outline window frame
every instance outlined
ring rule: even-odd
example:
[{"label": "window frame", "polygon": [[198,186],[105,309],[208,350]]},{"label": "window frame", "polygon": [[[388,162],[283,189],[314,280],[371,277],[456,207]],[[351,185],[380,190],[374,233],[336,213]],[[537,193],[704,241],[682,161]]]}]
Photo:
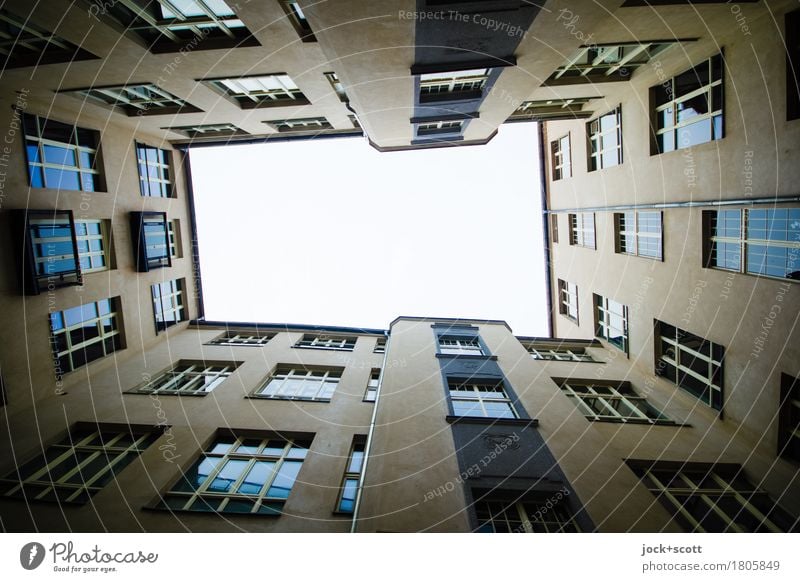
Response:
[{"label": "window frame", "polygon": [[485,357],[491,355],[478,334],[458,334],[443,332],[436,334],[436,340],[437,354],[440,355],[458,357]]},{"label": "window frame", "polygon": [[[605,380],[599,379],[559,378],[552,379],[558,385],[564,395],[572,401],[576,409],[580,411],[588,420],[596,422],[616,422],[630,424],[669,425],[677,424],[661,411],[650,404],[646,397],[636,392],[629,381]],[[586,401],[593,399],[606,414],[597,413]],[[614,406],[612,402],[616,402],[628,409],[628,413],[624,414]],[[598,392],[597,388],[605,389],[608,393]],[[583,391],[575,388],[586,388]]]},{"label": "window frame", "polygon": [[286,14],[287,19],[292,25],[302,42],[318,42],[304,12],[297,1],[291,0],[278,0],[281,7]]},{"label": "window frame", "polygon": [[[624,160],[623,155],[623,137],[622,114],[622,106],[618,105],[617,107],[593,119],[586,123],[586,137],[588,161],[587,166],[587,171],[592,172],[622,165]],[[604,151],[617,151],[616,162],[606,165],[603,156]],[[613,129],[602,131],[602,120],[614,115],[614,125]],[[617,137],[614,145],[608,148],[604,147],[604,136],[613,134]],[[596,126],[596,131],[592,128]]]},{"label": "window frame", "polygon": [[[299,349],[333,350],[342,351],[353,351],[358,340],[358,336],[321,333],[305,333],[292,347]],[[338,342],[339,346],[333,345]]]},{"label": "window frame", "polygon": [[[152,283],[151,288],[151,293],[155,326],[157,334],[172,326],[188,320],[188,309],[184,302],[187,294],[185,278],[178,278]],[[173,320],[165,319],[165,314],[174,314]]]},{"label": "window frame", "polygon": [[[172,258],[170,254],[170,248],[168,220],[166,212],[144,212],[132,211],[129,215],[135,268],[139,272],[148,272],[153,269],[172,266]],[[163,225],[163,244],[158,240],[160,232],[149,234],[147,225]],[[150,256],[150,252],[154,249],[162,249],[164,253]]]},{"label": "window frame", "polygon": [[185,100],[171,93],[154,83],[140,83],[123,85],[92,87],[77,89],[62,90],[58,92],[69,94],[88,102],[111,108],[116,111],[121,111],[129,117],[136,117],[156,115],[171,115],[187,113],[198,113],[203,111]]},{"label": "window frame", "polygon": [[571,132],[568,132],[566,135],[552,141],[550,145],[551,153],[551,164],[552,180],[557,181],[573,177],[572,176],[571,145]]},{"label": "window frame", "polygon": [[783,458],[792,460],[800,463],[800,377],[793,376],[781,372],[780,379],[780,389],[778,413],[778,434],[777,445],[778,455]]},{"label": "window frame", "polygon": [[[76,370],[125,348],[122,320],[122,310],[120,297],[114,297],[84,304],[63,310],[53,312],[49,314],[50,326],[50,338],[53,357],[56,368],[56,378],[60,379],[65,374]],[[103,348],[103,353],[76,366],[72,354],[93,344],[100,344]],[[81,320],[77,323],[67,325],[65,314],[69,310],[80,308],[82,313],[87,306],[93,306],[96,316]],[[82,328],[88,328],[88,323],[95,323],[97,335],[86,340],[73,343],[72,331]],[[111,330],[106,330],[102,324],[104,320],[110,320],[112,325]],[[100,303],[108,302],[108,311],[101,314]],[[63,334],[64,350],[60,349],[58,337]],[[62,368],[62,360],[65,356],[68,369]],[[54,322],[59,317],[61,322],[57,328]],[[106,344],[110,339],[112,349]]]},{"label": "window frame", "polygon": [[[559,313],[577,325],[580,325],[579,308],[579,293],[577,284],[561,279],[557,279]],[[571,312],[574,306],[574,315]],[[574,305],[571,300],[574,299]]]},{"label": "window frame", "polygon": [[[177,195],[172,178],[174,176],[172,156],[171,150],[154,147],[137,141],[135,147],[137,166],[141,197],[147,197],[175,199]],[[156,176],[153,180],[147,171],[147,176],[142,176],[142,168],[143,164],[147,168],[154,167],[156,171]],[[159,192],[154,195],[152,185],[153,181],[160,185]],[[155,162],[149,161],[149,151],[153,151],[157,154]]]},{"label": "window frame", "polygon": [[[347,459],[344,473],[337,498],[336,508],[334,513],[351,515],[354,513],[355,505],[358,493],[358,486],[361,476],[366,458],[366,435],[354,435]],[[343,508],[343,504],[350,499],[345,497],[348,489],[348,482],[355,481],[355,487],[352,500],[353,507],[349,509]],[[354,467],[355,453],[361,452],[361,458]]]},{"label": "window frame", "polygon": [[[228,379],[236,370],[240,364],[233,361],[215,361],[180,359],[153,377],[134,388],[124,392],[128,394],[143,394],[160,396],[164,395],[204,397]],[[200,387],[192,387],[198,384],[197,378],[201,378]]]},{"label": "window frame", "polygon": [[263,121],[262,123],[266,124],[279,133],[315,131],[319,131],[335,129],[325,116],[319,116],[316,117],[274,120]]},{"label": "window frame", "polygon": [[[267,377],[249,394],[248,398],[271,400],[314,402],[328,403],[332,401],[341,382],[345,368],[337,366],[323,366],[281,363],[277,365]],[[304,388],[309,385],[309,381],[314,389],[314,396],[303,396]],[[290,393],[283,393],[287,387],[294,390]],[[269,389],[274,382],[278,383],[275,388]],[[298,385],[298,381],[303,383]],[[318,384],[315,388],[313,384]],[[329,385],[333,385],[332,390]]]},{"label": "window frame", "polygon": [[577,362],[590,363],[602,363],[601,361],[594,358],[591,353],[587,352],[586,348],[591,346],[578,345],[566,341],[558,343],[541,341],[521,340],[522,345],[535,361],[543,361]]},{"label": "window frame", "polygon": [[365,392],[362,401],[365,402],[376,402],[378,388],[380,384],[382,368],[372,368],[370,374]]},{"label": "window frame", "polygon": [[[509,391],[505,381],[497,378],[462,378],[453,376],[447,378],[446,386],[448,399],[448,407],[453,417],[462,418],[488,418],[502,421],[519,419],[524,417],[520,414],[521,407],[517,404],[516,399]],[[481,414],[457,414],[454,402],[463,402],[478,403]],[[500,416],[487,414],[486,403],[505,403],[512,416]],[[483,392],[498,392],[503,395],[499,397],[482,397]],[[464,394],[453,396],[453,391],[471,393],[475,394],[471,396]],[[461,387],[470,387],[472,390],[457,390]],[[492,390],[481,390],[481,386]]]},{"label": "window frame", "polygon": [[[629,313],[628,306],[605,296],[593,293],[595,337],[602,339],[615,347],[627,355],[630,349],[629,330]],[[622,317],[623,329],[620,329],[611,324],[611,320],[615,317]],[[613,330],[621,333],[622,340],[619,344],[610,333]],[[621,314],[612,311],[611,306],[612,303],[619,306],[623,309]]]},{"label": "window frame", "polygon": [[87,60],[99,59],[99,57],[59,36],[33,23],[26,17],[20,17],[5,9],[0,9],[0,28],[4,27],[2,21],[19,31],[16,35],[11,31],[3,31],[15,40],[8,53],[3,69],[11,69],[59,63],[68,63]]},{"label": "window frame", "polygon": [[240,347],[247,346],[262,347],[268,344],[277,334],[273,332],[252,332],[249,330],[241,330],[242,334],[239,330],[227,330],[218,336],[205,343],[205,345],[223,346],[230,347]]},{"label": "window frame", "polygon": [[[582,531],[565,495],[559,491],[559,498],[554,491],[502,491],[494,490],[483,494],[473,491],[472,511],[477,525],[475,532],[508,533],[565,533]],[[551,519],[557,516],[561,518],[556,523],[555,531],[550,531]],[[492,508],[488,504],[502,504],[502,509]],[[509,521],[506,513],[513,511],[511,517],[516,519]],[[482,513],[489,513],[488,521],[482,518]],[[539,519],[533,521],[530,517],[539,515]],[[494,519],[502,515],[503,521]],[[504,527],[497,529],[501,523]],[[519,523],[515,528],[510,526]],[[540,531],[543,526],[545,532]]]},{"label": "window frame", "polygon": [[419,82],[418,99],[419,103],[455,101],[480,99],[488,83],[493,68],[488,67],[477,67],[479,68],[423,73],[418,75]]},{"label": "window frame", "polygon": [[[663,252],[663,237],[664,233],[663,218],[663,211],[632,211],[614,212],[615,246],[615,253],[622,254],[660,261],[664,261]],[[658,232],[655,233],[641,229],[642,222],[640,217],[644,215],[658,215]],[[641,252],[641,239],[653,239],[658,241],[658,252],[655,256]],[[625,237],[631,237],[626,240],[632,241],[632,249],[628,251]],[[632,231],[628,227],[629,217],[633,218]]]},{"label": "window frame", "polygon": [[[596,218],[594,212],[582,212],[578,213],[568,213],[569,229],[569,245],[596,250],[597,246],[596,239]],[[592,218],[589,225],[589,215]]]},{"label": "window frame", "polygon": [[[291,76],[284,72],[257,74],[237,77],[228,77],[197,79],[222,95],[243,110],[290,106],[299,106],[311,104],[310,102]],[[263,89],[249,89],[244,85],[248,82],[256,82],[262,85]],[[266,85],[270,83],[277,84],[279,88],[271,88]]]}]

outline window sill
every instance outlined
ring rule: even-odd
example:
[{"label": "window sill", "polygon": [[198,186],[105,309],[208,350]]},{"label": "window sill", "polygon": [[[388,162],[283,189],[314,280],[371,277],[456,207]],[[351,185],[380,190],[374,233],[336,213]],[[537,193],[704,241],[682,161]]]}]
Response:
[{"label": "window sill", "polygon": [[342,351],[353,352],[354,348],[330,347],[310,346],[293,345],[292,348],[299,349],[323,350],[328,351]]},{"label": "window sill", "polygon": [[474,360],[497,361],[498,357],[494,355],[485,355],[463,354],[446,354],[438,353],[435,354],[436,358],[447,359],[457,359]]},{"label": "window sill", "polygon": [[163,396],[176,396],[199,397],[204,397],[211,393],[209,392],[174,392],[164,391],[160,392],[156,391],[127,391],[122,394],[132,395]]},{"label": "window sill", "polygon": [[539,424],[537,419],[508,418],[490,417],[480,417],[462,416],[446,415],[445,420],[450,424],[460,424],[505,425],[528,427],[535,427]]},{"label": "window sill", "polygon": [[309,402],[310,403],[330,403],[332,399],[317,399],[297,397],[275,397],[255,394],[251,394],[244,397],[247,399],[263,400],[282,401]]},{"label": "window sill", "polygon": [[630,419],[598,418],[590,417],[586,416],[587,420],[593,422],[617,424],[628,424],[646,426],[668,426],[680,428],[685,427],[689,427],[692,425],[669,420],[655,420],[651,421],[638,419]]}]

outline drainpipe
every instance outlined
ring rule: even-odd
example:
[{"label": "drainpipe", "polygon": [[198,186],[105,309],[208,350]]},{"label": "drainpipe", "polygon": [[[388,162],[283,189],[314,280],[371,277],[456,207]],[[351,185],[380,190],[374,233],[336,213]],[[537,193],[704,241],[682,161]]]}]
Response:
[{"label": "drainpipe", "polygon": [[547,205],[547,183],[545,169],[545,153],[544,122],[537,122],[538,126],[539,154],[539,166],[542,214],[543,226],[543,243],[545,280],[546,290],[546,306],[548,315],[547,319],[548,331],[548,336],[552,338],[554,331],[554,323],[553,304],[551,294],[552,285],[551,276],[551,272],[549,219]]}]

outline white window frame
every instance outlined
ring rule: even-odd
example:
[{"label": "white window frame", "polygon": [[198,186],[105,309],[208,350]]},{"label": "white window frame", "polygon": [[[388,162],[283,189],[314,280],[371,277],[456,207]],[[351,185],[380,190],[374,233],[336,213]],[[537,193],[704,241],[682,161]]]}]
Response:
[{"label": "white window frame", "polygon": [[377,392],[380,382],[381,372],[381,368],[372,368],[363,399],[364,402],[375,402],[377,397]]},{"label": "white window frame", "polygon": [[[366,437],[362,435],[356,435],[353,440],[347,460],[347,463],[337,499],[336,508],[336,513],[341,513],[352,514],[355,509],[342,509],[342,502],[351,497],[344,498],[349,491],[352,495],[352,502],[354,507],[358,489],[358,484],[363,467],[366,454]],[[361,455],[360,460],[356,460],[355,453],[360,451]]]},{"label": "white window frame", "polygon": [[551,142],[551,152],[553,179],[555,181],[572,177],[571,152],[571,134],[567,133],[566,135]]},{"label": "white window frame", "polygon": [[489,68],[482,68],[480,69],[474,69],[436,73],[426,73],[420,75],[420,94],[424,95],[457,94],[483,90],[489,75]]},{"label": "white window frame", "polygon": [[[171,326],[186,320],[187,316],[187,311],[184,303],[185,291],[185,279],[174,279],[156,283],[151,286],[151,290],[155,320],[158,331],[162,331]],[[168,314],[172,315],[174,319],[166,318]]]},{"label": "white window frame", "polygon": [[[557,533],[580,532],[581,530],[563,497],[556,503],[550,499],[550,507],[547,506],[548,498],[543,494],[540,502],[529,500],[508,501],[492,499],[487,496],[475,502],[475,510],[479,525],[478,531],[485,531],[486,526],[491,527],[492,532],[498,533],[498,525],[502,523],[505,527],[499,528],[499,532],[506,533]],[[480,515],[485,512],[490,516],[488,520],[482,520]],[[511,512],[512,521],[509,521],[508,516],[502,515]],[[498,504],[502,508],[492,508],[490,504]],[[510,525],[519,523],[515,528]]]},{"label": "white window frame", "polygon": [[594,43],[583,46],[570,56],[565,64],[559,67],[553,75],[553,79],[568,78],[591,78],[591,76],[609,76],[621,69],[625,69],[625,76],[629,78],[637,68],[648,63],[654,57],[676,43],[672,42],[660,42],[635,41],[610,45],[598,45]]},{"label": "white window frame", "polygon": [[250,333],[226,332],[208,342],[206,345],[231,346],[233,347],[246,346],[255,346],[260,347],[266,345],[269,341],[275,337],[275,333]]},{"label": "white window frame", "polygon": [[593,358],[591,354],[587,352],[585,348],[581,346],[569,345],[560,345],[544,344],[537,342],[522,343],[534,360],[547,361],[559,361],[586,362],[597,363],[598,361]]},{"label": "white window frame", "polygon": [[590,212],[586,213],[568,213],[569,225],[569,233],[570,245],[583,247],[596,250],[596,232],[595,213]]},{"label": "white window frame", "polygon": [[[198,15],[190,15],[180,12],[174,4],[164,0],[156,0],[162,13],[154,17],[145,10],[138,6],[131,7],[132,2],[128,0],[121,0],[135,12],[137,17],[142,19],[151,27],[153,31],[162,34],[174,42],[183,42],[186,41],[174,33],[176,32],[189,29],[197,38],[206,38],[208,28],[216,28],[232,39],[237,39],[233,29],[244,28],[244,25],[228,6],[228,12],[219,13],[212,10],[204,3],[200,3],[195,0],[194,4],[204,14]],[[175,17],[169,17],[165,14],[165,10],[173,13]]]},{"label": "white window frame", "polygon": [[464,120],[451,120],[445,121],[442,120],[438,121],[417,124],[417,136],[423,136],[440,134],[461,133],[464,124]]},{"label": "white window frame", "polygon": [[[629,351],[629,315],[627,306],[607,297],[597,294],[593,294],[594,304],[595,328],[595,336],[605,340],[610,344],[627,354]],[[623,329],[620,329],[611,323],[614,317],[622,317]],[[618,336],[613,334],[617,334],[622,337],[622,346],[618,345],[611,339]],[[620,306],[622,314],[614,310],[616,306]]]},{"label": "white window frame", "polygon": [[[471,414],[466,416],[470,417],[503,418],[510,418],[508,416],[499,417],[488,413],[485,405],[487,402],[496,403],[500,402],[506,404],[512,415],[511,418],[519,418],[519,415],[503,383],[490,381],[471,380],[463,382],[459,380],[451,380],[448,380],[448,394],[452,405],[456,402],[461,402],[478,403],[481,415]],[[484,392],[497,393],[502,395],[495,397],[487,397],[483,395]],[[453,391],[462,392],[467,392],[470,394],[463,394],[453,395]],[[458,416],[464,416],[455,411],[455,406],[453,406],[454,414]]]},{"label": "white window frame", "polygon": [[188,102],[151,83],[130,85],[122,85],[110,87],[91,88],[69,91],[113,107],[120,107],[138,115],[146,113],[151,114],[159,114],[174,110],[187,109],[193,112],[197,110],[188,103]]},{"label": "white window frame", "polygon": [[[330,402],[334,395],[341,379],[344,368],[307,366],[292,364],[279,364],[271,375],[250,395],[250,397],[280,400],[292,400]],[[307,386],[310,390],[306,391]]]},{"label": "white window frame", "polygon": [[332,128],[326,117],[313,117],[309,118],[289,119],[264,121],[264,123],[270,126],[278,132],[295,131],[312,131]]},{"label": "white window frame", "polygon": [[558,278],[558,297],[559,313],[579,325],[579,301],[578,288],[576,284]]},{"label": "white window frame", "polygon": [[234,362],[206,361],[180,360],[148,382],[130,391],[132,393],[167,395],[182,395],[205,396],[221,384],[234,372],[238,365]]},{"label": "white window frame", "polygon": [[218,89],[241,105],[251,103],[255,105],[273,102],[286,102],[305,101],[305,96],[289,75],[283,74],[264,75],[215,79],[209,79],[205,81]]},{"label": "white window frame", "polygon": [[[614,109],[586,123],[587,145],[587,151],[589,158],[588,171],[590,172],[617,166],[623,164],[623,142],[621,105]],[[610,151],[616,152],[616,162],[606,165],[602,155]],[[602,120],[610,116],[614,116],[614,125],[611,129],[602,130]],[[614,135],[614,142],[612,146],[606,147],[607,141]]]},{"label": "white window frame", "polygon": [[[135,145],[137,160],[137,165],[141,194],[145,197],[154,197],[171,198],[175,197],[174,187],[171,178],[172,173],[170,165],[171,155],[170,150],[153,147],[137,142]],[[162,196],[161,192],[156,194],[152,193],[150,186],[150,181],[154,181],[163,186],[167,194]],[[149,175],[149,170],[146,176],[142,176],[142,164],[148,168],[156,168],[157,177],[153,180]],[[147,150],[156,150],[157,161],[149,161],[147,154]],[[162,156],[167,162],[161,161]]]},{"label": "white window frame", "polygon": [[[86,259],[89,263],[89,267],[85,268],[81,265],[81,273],[88,273],[109,270],[109,240],[107,224],[105,220],[89,219],[79,219],[75,220],[76,234],[76,239],[78,243],[79,249],[78,255],[80,264],[81,259]],[[98,225],[100,233],[89,234],[89,224]],[[100,240],[101,248],[99,251],[91,249],[91,242]],[[85,242],[90,250],[81,252],[80,247],[81,242]],[[79,225],[83,225],[86,234],[79,234]]]},{"label": "white window frame", "polygon": [[[662,424],[675,424],[661,412],[648,403],[646,398],[636,393],[630,383],[625,381],[613,381],[574,379],[570,378],[558,382],[562,391],[584,415],[587,419],[595,421],[615,421],[627,423]],[[587,401],[594,401],[598,403],[602,413],[595,411]]]},{"label": "white window frame", "polygon": [[487,355],[477,336],[465,336],[442,334],[437,337],[437,342],[439,353],[449,355],[468,355],[483,356]]},{"label": "white window frame", "polygon": [[[614,213],[616,244],[615,251],[620,254],[624,254],[657,260],[663,260],[663,213],[659,211],[627,211],[620,213]],[[640,244],[645,240],[657,240],[657,254],[648,254],[648,250],[643,250],[644,245]],[[643,230],[641,226],[652,223],[652,215],[657,215],[658,231]],[[651,221],[642,219],[650,216]]]},{"label": "white window frame", "polygon": [[354,349],[357,338],[350,336],[343,336],[328,334],[305,334],[293,347],[305,349],[323,349],[349,351]]}]

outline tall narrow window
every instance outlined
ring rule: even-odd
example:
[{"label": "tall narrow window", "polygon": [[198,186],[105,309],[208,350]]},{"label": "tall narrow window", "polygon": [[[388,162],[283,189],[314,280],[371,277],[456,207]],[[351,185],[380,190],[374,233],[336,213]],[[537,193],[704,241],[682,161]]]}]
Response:
[{"label": "tall narrow window", "polygon": [[629,382],[621,381],[570,379],[559,380],[554,379],[564,393],[572,402],[589,420],[598,421],[625,422],[656,424],[673,424],[673,422],[649,404],[645,398],[634,391]]},{"label": "tall narrow window", "polygon": [[81,272],[86,273],[107,270],[109,266],[109,221],[99,220],[75,220],[76,235]]},{"label": "tall narrow window", "polygon": [[157,330],[162,331],[169,327],[187,319],[185,303],[185,283],[184,279],[177,279],[155,284],[151,286],[154,308],[154,316]]},{"label": "tall narrow window", "polygon": [[482,381],[470,380],[465,381],[450,379],[448,383],[450,401],[454,416],[504,418],[517,418],[518,416],[502,382],[491,380]]},{"label": "tall narrow window", "polygon": [[568,214],[570,244],[592,249],[596,249],[595,217],[594,213],[582,213],[572,214]]},{"label": "tall narrow window", "polygon": [[627,306],[605,297],[594,294],[595,318],[595,336],[604,339],[627,354],[629,350],[628,327],[628,310]]},{"label": "tall narrow window", "polygon": [[553,243],[558,243],[558,214],[550,214],[551,237]]},{"label": "tall narrow window", "polygon": [[386,349],[387,337],[378,337],[375,346],[372,353],[385,353]]},{"label": "tall narrow window", "polygon": [[781,373],[781,381],[779,411],[778,444],[778,455],[800,462],[800,378]]},{"label": "tall narrow window", "polygon": [[375,402],[377,397],[377,393],[380,381],[381,370],[377,368],[372,368],[367,387],[363,399],[366,402]]},{"label": "tall narrow window", "polygon": [[140,186],[142,196],[163,197],[169,198],[173,196],[173,186],[171,181],[170,160],[170,151],[136,143],[136,147]]},{"label": "tall narrow window", "polygon": [[298,2],[294,0],[279,0],[280,3],[286,14],[288,19],[293,26],[303,42],[316,42],[316,38],[303,10]]},{"label": "tall narrow window", "polygon": [[800,119],[800,10],[795,10],[785,15],[785,38],[787,50],[786,59],[787,112],[787,120],[793,120]]},{"label": "tall narrow window", "polygon": [[348,103],[349,99],[342,83],[338,76],[336,72],[328,72],[323,74],[329,82],[332,88],[338,97],[341,102]]},{"label": "tall narrow window", "polygon": [[337,503],[337,513],[353,513],[357,494],[358,484],[364,463],[366,438],[361,435],[356,435],[353,440],[339,496]]},{"label": "tall narrow window", "polygon": [[337,388],[344,369],[340,367],[328,367],[306,366],[291,364],[280,364],[262,386],[250,395],[254,398],[265,398],[283,400],[303,400],[325,402],[330,402]]},{"label": "tall narrow window", "polygon": [[122,348],[119,297],[86,304],[50,314],[51,339],[56,367],[56,374],[59,378],[64,373],[69,372]]},{"label": "tall narrow window", "polygon": [[574,321],[576,324],[579,323],[578,289],[576,284],[558,279],[559,309],[559,313]]},{"label": "tall narrow window", "polygon": [[551,143],[552,174],[554,181],[560,180],[564,178],[568,178],[572,176],[571,161],[570,134],[567,135],[552,142]]},{"label": "tall narrow window", "polygon": [[616,239],[615,244],[617,253],[634,255],[661,260],[663,249],[662,233],[662,213],[653,211],[629,211],[622,213],[614,213]]},{"label": "tall narrow window", "polygon": [[184,395],[205,396],[227,379],[239,365],[233,362],[197,361],[181,360],[153,379],[130,391],[130,393],[135,393],[169,395]]},{"label": "tall narrow window", "polygon": [[131,212],[129,218],[130,222],[132,243],[136,270],[140,272],[146,272],[155,268],[171,266],[169,231],[167,216],[165,212]]},{"label": "tall narrow window", "polygon": [[181,238],[180,219],[171,219],[168,224],[169,254],[171,258],[180,258],[183,256],[182,249]]},{"label": "tall narrow window", "polygon": [[588,171],[593,171],[619,165],[623,162],[621,106],[608,113],[587,123],[587,133],[589,157]]}]

